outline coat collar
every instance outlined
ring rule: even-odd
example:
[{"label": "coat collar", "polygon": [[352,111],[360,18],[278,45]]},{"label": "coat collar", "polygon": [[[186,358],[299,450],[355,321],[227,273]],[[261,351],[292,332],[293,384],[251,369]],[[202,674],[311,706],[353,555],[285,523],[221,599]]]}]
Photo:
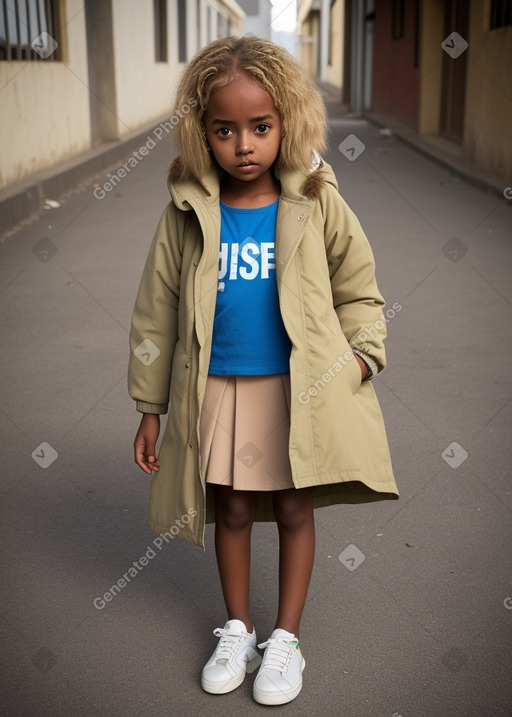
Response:
[{"label": "coat collar", "polygon": [[[296,170],[292,171],[275,169],[275,174],[281,184],[281,194],[283,198],[294,201],[314,200],[318,198],[323,187],[328,183],[338,189],[337,181],[331,167],[319,157],[315,157],[315,161],[309,174],[305,174]],[[190,210],[197,201],[210,205],[218,204],[219,198],[220,183],[223,173],[218,165],[212,163],[208,171],[200,180],[175,180],[173,169],[179,162],[179,157],[171,166],[168,181],[168,188],[174,203],[181,210]]]}]

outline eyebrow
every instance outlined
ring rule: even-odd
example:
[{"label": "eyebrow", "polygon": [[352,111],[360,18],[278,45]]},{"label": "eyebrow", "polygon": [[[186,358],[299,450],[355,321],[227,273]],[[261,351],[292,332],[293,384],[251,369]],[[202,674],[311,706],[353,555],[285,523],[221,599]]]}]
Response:
[{"label": "eyebrow", "polygon": [[[273,117],[270,113],[266,115],[260,116],[252,118],[248,121],[253,122],[261,122],[268,119],[273,119]],[[232,125],[236,124],[234,121],[221,119],[212,119],[212,124],[228,125]]]}]

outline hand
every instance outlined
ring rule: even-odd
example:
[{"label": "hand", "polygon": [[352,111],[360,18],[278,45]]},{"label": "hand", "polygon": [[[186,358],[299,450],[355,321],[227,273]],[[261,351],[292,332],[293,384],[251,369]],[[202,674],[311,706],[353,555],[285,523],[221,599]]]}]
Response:
[{"label": "hand", "polygon": [[354,355],[360,367],[362,374],[362,380],[364,380],[368,374],[369,370],[367,365],[361,357],[354,353]]},{"label": "hand", "polygon": [[146,474],[150,475],[153,470],[158,471],[160,467],[156,455],[156,443],[159,435],[160,427],[160,418],[158,414],[149,414],[145,413],[142,417],[140,425],[134,441],[134,458],[136,463]]}]

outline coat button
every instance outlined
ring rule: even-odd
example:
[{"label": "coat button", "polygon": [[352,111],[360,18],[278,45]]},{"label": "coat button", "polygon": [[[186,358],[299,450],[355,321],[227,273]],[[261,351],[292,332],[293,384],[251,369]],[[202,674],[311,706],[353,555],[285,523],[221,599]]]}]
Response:
[{"label": "coat button", "polygon": [[298,220],[299,221],[304,221],[305,217],[305,215],[304,214],[300,214],[300,216],[299,214],[297,218]]},{"label": "coat button", "polygon": [[190,368],[190,362],[187,362],[185,365],[186,368]]},{"label": "coat button", "polygon": [[197,267],[198,263],[199,262],[195,261],[194,260],[193,265]]}]

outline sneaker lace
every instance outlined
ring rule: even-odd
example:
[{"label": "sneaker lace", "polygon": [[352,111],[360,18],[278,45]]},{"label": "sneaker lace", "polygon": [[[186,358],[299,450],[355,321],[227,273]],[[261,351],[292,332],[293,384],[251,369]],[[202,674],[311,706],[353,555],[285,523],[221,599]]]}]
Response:
[{"label": "sneaker lace", "polygon": [[274,638],[258,645],[261,650],[266,648],[260,669],[272,669],[282,673],[286,671],[291,658],[293,647],[286,638]]},{"label": "sneaker lace", "polygon": [[243,637],[243,635],[236,633],[231,633],[223,628],[216,628],[213,634],[216,636],[221,638],[216,650],[216,663],[220,660],[231,660],[237,649],[240,641]]}]

